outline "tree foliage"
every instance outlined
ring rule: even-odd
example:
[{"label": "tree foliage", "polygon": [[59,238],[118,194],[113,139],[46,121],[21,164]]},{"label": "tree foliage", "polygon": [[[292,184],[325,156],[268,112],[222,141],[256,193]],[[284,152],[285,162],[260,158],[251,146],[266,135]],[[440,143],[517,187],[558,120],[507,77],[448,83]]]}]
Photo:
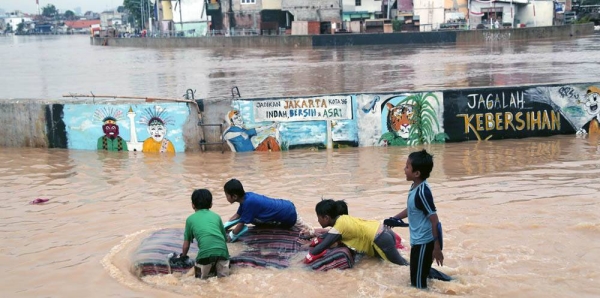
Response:
[{"label": "tree foliage", "polygon": [[22,22],[17,25],[17,27],[16,34],[18,35],[23,34],[25,30],[24,31],[25,27],[25,22]]},{"label": "tree foliage", "polygon": [[53,17],[59,12],[53,4],[49,4],[42,8],[42,15],[46,17]]},{"label": "tree foliage", "polygon": [[154,14],[154,6],[151,0],[124,0],[123,5],[124,9],[128,10],[130,14],[134,19],[137,24],[137,26],[141,28],[142,20],[142,5],[145,13],[144,23],[147,23],[148,16],[153,18]]},{"label": "tree foliage", "polygon": [[73,11],[69,10],[67,10],[64,14],[64,18],[68,20],[72,20],[75,19],[75,13]]}]

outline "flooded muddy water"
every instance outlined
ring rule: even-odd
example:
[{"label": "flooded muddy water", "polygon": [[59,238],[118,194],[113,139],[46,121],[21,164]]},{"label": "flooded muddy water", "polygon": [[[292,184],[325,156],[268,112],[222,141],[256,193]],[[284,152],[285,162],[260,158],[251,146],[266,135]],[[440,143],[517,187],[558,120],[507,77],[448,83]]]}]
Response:
[{"label": "flooded muddy water", "polygon": [[[227,203],[221,187],[229,178],[240,178],[247,191],[293,200],[302,218],[317,226],[314,206],[322,197],[347,200],[351,215],[371,219],[384,219],[404,209],[409,186],[402,173],[407,154],[420,148],[376,147],[316,151],[304,150],[243,154],[212,152],[163,156],[147,154],[24,148],[0,148],[0,192],[4,197],[0,209],[0,293],[5,297],[171,297],[200,295],[214,297],[434,297],[450,295],[473,297],[599,297],[600,225],[598,193],[600,189],[600,146],[597,141],[568,135],[544,138],[442,144],[425,147],[434,154],[435,165],[430,181],[444,230],[445,267],[437,268],[455,278],[452,282],[433,281],[427,292],[410,288],[409,269],[370,258],[363,258],[354,269],[313,273],[296,264],[287,270],[234,268],[231,277],[204,281],[187,276],[168,275],[140,278],[131,272],[131,254],[148,234],[160,228],[183,228],[186,217],[191,214],[190,195],[194,188],[210,188],[215,198],[213,210],[227,220],[238,207]],[[228,98],[232,87],[238,86],[243,97],[257,97],[410,90],[437,90],[441,88],[600,81],[600,34],[577,39],[463,46],[455,45],[363,47],[332,49],[159,49],[90,47],[88,36],[0,37],[3,70],[0,74],[0,98],[58,98],[71,92],[118,95],[180,97],[187,88],[197,89],[196,98]],[[49,202],[39,205],[27,204],[37,198],[49,198]],[[395,229],[408,242],[407,230]],[[231,251],[239,250],[239,243],[229,244]]]},{"label": "flooded muddy water", "polygon": [[[434,154],[435,165],[430,181],[440,216],[445,228],[445,265],[438,269],[456,278],[451,282],[432,281],[430,290],[422,291],[410,287],[409,268],[365,257],[352,270],[317,272],[308,271],[298,264],[284,270],[269,269],[233,268],[230,278],[198,280],[190,276],[168,275],[139,278],[131,272],[131,254],[148,234],[160,228],[183,227],[185,219],[191,213],[190,194],[194,188],[209,188],[214,196],[213,210],[227,220],[238,206],[228,204],[222,190],[223,184],[232,177],[240,179],[247,190],[292,200],[303,218],[314,225],[318,224],[313,207],[322,197],[347,200],[351,215],[372,219],[384,219],[404,208],[410,184],[404,178],[403,167],[408,153],[419,148],[382,147],[315,151],[297,151],[243,154],[213,152],[177,155],[172,157],[108,152],[2,148],[0,152],[0,190],[4,195],[0,216],[0,251],[1,291],[5,296],[34,297],[44,296],[141,297],[204,295],[214,297],[389,297],[403,295],[422,297],[453,295],[473,297],[592,297],[600,295],[598,287],[600,250],[596,240],[600,233],[598,192],[600,188],[600,144],[572,136],[487,142],[452,143],[425,147]],[[45,205],[29,205],[28,201],[41,197],[51,199]],[[410,237],[405,229],[395,229],[407,242]],[[240,251],[239,243],[228,244],[232,251]]]},{"label": "flooded muddy water", "polygon": [[600,34],[563,40],[541,40],[525,42],[492,42],[484,44],[455,46],[448,44],[385,46],[370,46],[308,49],[304,48],[277,49],[253,48],[208,49],[204,48],[174,48],[160,49],[90,46],[88,36],[28,36],[0,37],[0,47],[2,66],[5,71],[0,72],[0,98],[58,98],[70,93],[180,98],[188,88],[196,90],[196,98],[231,98],[231,87],[237,86],[242,97],[304,96],[308,95],[359,92],[391,92],[409,90],[426,90],[437,91],[448,88],[464,87],[507,86],[530,84],[592,82],[600,81],[598,66],[600,62]]}]

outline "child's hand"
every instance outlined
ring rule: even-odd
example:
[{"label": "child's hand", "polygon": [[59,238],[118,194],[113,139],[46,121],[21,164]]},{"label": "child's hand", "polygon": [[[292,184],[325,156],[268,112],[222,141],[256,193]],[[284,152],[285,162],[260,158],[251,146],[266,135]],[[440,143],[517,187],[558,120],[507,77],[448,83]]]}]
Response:
[{"label": "child's hand", "polygon": [[305,238],[310,238],[315,236],[315,232],[314,229],[309,228],[305,228],[300,231],[300,237]]},{"label": "child's hand", "polygon": [[439,266],[443,266],[443,262],[444,258],[442,251],[437,244],[437,242],[436,241],[436,246],[433,251],[433,257],[436,261],[436,262]]},{"label": "child's hand", "polygon": [[402,220],[394,217],[390,217],[390,218],[384,220],[384,225],[391,228],[396,227],[408,227],[409,225]]}]

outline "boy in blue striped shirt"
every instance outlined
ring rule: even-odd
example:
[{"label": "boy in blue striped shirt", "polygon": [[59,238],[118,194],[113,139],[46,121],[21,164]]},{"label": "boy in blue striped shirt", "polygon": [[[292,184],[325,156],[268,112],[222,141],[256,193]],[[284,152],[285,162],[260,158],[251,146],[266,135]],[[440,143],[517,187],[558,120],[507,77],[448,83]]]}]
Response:
[{"label": "boy in blue striped shirt", "polygon": [[433,156],[423,149],[423,150],[411,153],[406,160],[405,173],[407,181],[413,181],[408,195],[407,208],[393,217],[397,219],[402,219],[408,217],[409,224],[411,248],[410,265],[411,285],[415,287],[424,289],[427,288],[427,280],[434,258],[439,266],[443,266],[443,255],[440,240],[438,228],[438,224],[439,220],[437,215],[432,193],[429,185],[426,180],[430,175],[433,168]]}]

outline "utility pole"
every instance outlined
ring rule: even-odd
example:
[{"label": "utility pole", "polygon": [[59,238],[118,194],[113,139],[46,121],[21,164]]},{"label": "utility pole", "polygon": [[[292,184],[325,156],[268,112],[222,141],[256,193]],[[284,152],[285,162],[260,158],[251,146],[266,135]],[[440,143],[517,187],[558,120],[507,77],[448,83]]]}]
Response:
[{"label": "utility pole", "polygon": [[[339,29],[343,29],[345,28],[344,24],[343,11],[343,0],[339,0],[339,4],[340,16],[341,28]],[[286,16],[287,18],[287,13]]]},{"label": "utility pole", "polygon": [[183,26],[182,13],[181,0],[179,0],[179,5],[180,21],[180,25],[182,33],[183,33]]},{"label": "utility pole", "polygon": [[140,0],[140,21],[141,29],[143,32],[145,22],[145,18],[144,7],[143,2],[146,0]]},{"label": "utility pole", "polygon": [[230,36],[233,35],[233,28],[235,23],[234,18],[233,5],[232,0],[229,0],[229,7],[228,11],[229,19],[229,32]]}]

